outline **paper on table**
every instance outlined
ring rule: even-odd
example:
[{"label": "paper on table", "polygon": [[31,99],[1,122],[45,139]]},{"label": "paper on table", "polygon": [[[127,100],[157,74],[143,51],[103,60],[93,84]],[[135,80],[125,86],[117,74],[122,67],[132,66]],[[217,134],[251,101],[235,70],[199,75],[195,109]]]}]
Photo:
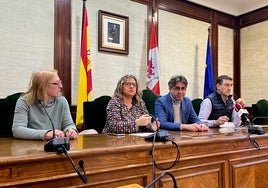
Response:
[{"label": "paper on table", "polygon": [[226,122],[222,125],[220,125],[220,128],[234,128],[237,127],[233,124],[235,123],[230,122]]},{"label": "paper on table", "polygon": [[142,133],[135,133],[129,134],[135,136],[146,137],[152,134],[155,134],[151,132],[146,132]]}]

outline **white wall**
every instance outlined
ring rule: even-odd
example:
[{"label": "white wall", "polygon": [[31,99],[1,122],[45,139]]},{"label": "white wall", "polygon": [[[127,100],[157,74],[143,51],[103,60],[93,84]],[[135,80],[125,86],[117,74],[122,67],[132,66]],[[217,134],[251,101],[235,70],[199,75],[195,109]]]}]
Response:
[{"label": "white wall", "polygon": [[5,0],[0,0],[0,21],[1,25],[0,30],[0,79],[1,81],[0,99],[10,94],[20,91],[25,91],[27,88],[31,74],[34,70],[45,69],[52,69],[54,64],[53,60],[54,46],[54,0],[48,0],[45,1],[41,0],[11,0],[13,1]]},{"label": "white wall", "polygon": [[255,103],[259,100],[265,98],[263,99],[268,99],[268,92],[267,88],[268,84],[268,52],[268,20],[260,23],[249,26],[241,29],[241,89],[241,95],[246,101],[248,105]]},{"label": "white wall", "polygon": [[164,94],[168,92],[168,82],[171,76],[175,74],[180,74],[185,76],[188,81],[187,96],[193,99],[198,97],[202,98],[203,96],[204,76],[206,63],[206,50],[208,30],[209,24],[205,22],[200,21],[164,11],[159,11],[159,52],[161,71],[161,75],[160,79],[161,85],[161,94]]},{"label": "white wall", "polygon": [[233,37],[233,29],[228,28],[221,26],[219,26],[218,33],[219,31],[218,38],[218,75],[222,75],[224,74],[234,78],[233,72],[234,62],[233,64],[234,59],[233,55],[234,53],[233,44],[234,46]]},{"label": "white wall", "polygon": [[[117,82],[124,74],[132,74],[136,76],[140,84],[141,88],[145,88],[147,56],[147,6],[142,4],[136,3],[131,1],[121,0],[114,1],[104,0],[91,0],[87,2],[88,17],[90,32],[91,50],[93,89],[91,93],[92,99],[93,99],[102,95],[113,95]],[[102,10],[129,17],[129,55],[124,55],[102,52],[98,51],[98,10]],[[72,1],[72,80],[72,104],[76,104],[77,100],[78,80],[80,53],[81,22],[82,18],[82,1]]]}]

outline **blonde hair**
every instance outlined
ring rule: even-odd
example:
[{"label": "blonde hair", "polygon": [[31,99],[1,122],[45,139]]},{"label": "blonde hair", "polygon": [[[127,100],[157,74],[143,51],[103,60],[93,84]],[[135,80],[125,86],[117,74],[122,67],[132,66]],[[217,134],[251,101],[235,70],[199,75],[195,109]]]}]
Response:
[{"label": "blonde hair", "polygon": [[117,86],[114,92],[114,96],[120,99],[123,99],[123,85],[128,79],[133,78],[135,80],[136,84],[136,93],[133,97],[133,102],[134,104],[138,104],[141,101],[142,97],[142,93],[139,89],[138,83],[136,77],[132,75],[126,75],[124,76],[118,81]]},{"label": "blonde hair", "polygon": [[42,71],[37,71],[33,72],[30,80],[29,87],[28,91],[25,94],[25,100],[28,106],[29,105],[37,104],[39,99],[43,99],[46,102],[48,99],[46,93],[46,89],[53,77],[58,74],[57,70],[47,71],[49,70],[40,70]]}]

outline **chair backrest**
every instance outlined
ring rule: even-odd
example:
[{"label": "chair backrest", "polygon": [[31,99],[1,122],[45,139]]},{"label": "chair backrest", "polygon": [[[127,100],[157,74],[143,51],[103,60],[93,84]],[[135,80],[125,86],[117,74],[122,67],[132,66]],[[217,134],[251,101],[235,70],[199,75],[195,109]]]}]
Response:
[{"label": "chair backrest", "polygon": [[256,112],[258,113],[255,117],[253,116],[254,121],[252,122],[255,124],[268,124],[268,101],[266,99],[263,99],[259,100],[256,104],[256,108],[257,108],[255,111],[254,109],[256,115]]},{"label": "chair backrest", "polygon": [[142,98],[145,103],[147,109],[150,114],[155,115],[155,102],[158,97],[159,97],[161,96],[156,94],[152,91],[147,89],[143,89],[145,90],[142,90],[143,96],[142,94]]},{"label": "chair backrest", "polygon": [[252,104],[252,116],[253,118],[257,116],[259,116],[260,112],[259,114],[259,111],[257,107],[257,104]]},{"label": "chair backrest", "polygon": [[0,99],[0,125],[0,137],[11,137],[13,136],[12,131],[12,127],[14,115],[14,112],[17,100],[21,96],[22,92],[18,92],[10,95],[3,99]]},{"label": "chair backrest", "polygon": [[198,117],[198,115],[200,110],[200,106],[203,100],[204,99],[198,98],[194,99],[193,98],[192,103],[193,107]]},{"label": "chair backrest", "polygon": [[106,96],[106,95],[95,99],[95,100],[83,103],[83,109],[84,125],[84,129],[94,129],[100,134],[102,133],[102,129],[104,128],[106,120],[106,109],[107,105],[111,98],[111,96]]}]

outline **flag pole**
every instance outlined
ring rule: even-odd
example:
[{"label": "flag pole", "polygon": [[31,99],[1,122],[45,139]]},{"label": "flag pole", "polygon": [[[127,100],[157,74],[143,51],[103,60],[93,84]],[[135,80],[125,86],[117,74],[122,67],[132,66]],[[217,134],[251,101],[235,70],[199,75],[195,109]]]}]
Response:
[{"label": "flag pole", "polygon": [[152,18],[154,18],[155,14],[155,9],[152,9]]},{"label": "flag pole", "polygon": [[210,49],[211,47],[211,39],[210,36],[211,38],[210,32],[211,34],[211,26],[209,26],[208,29],[208,35],[210,43]]}]

